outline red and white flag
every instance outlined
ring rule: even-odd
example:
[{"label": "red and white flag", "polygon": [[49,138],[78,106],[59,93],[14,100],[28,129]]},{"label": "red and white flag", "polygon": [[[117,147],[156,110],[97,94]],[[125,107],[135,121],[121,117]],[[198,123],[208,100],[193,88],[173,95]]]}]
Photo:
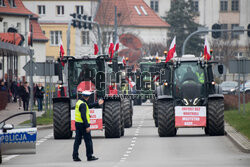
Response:
[{"label": "red and white flag", "polygon": [[126,79],[128,82],[130,87],[132,88],[136,85],[135,82],[134,83],[131,77],[126,77]]},{"label": "red and white flag", "polygon": [[204,51],[204,59],[206,60],[210,60],[211,56],[210,53],[210,48],[209,43],[207,39],[207,37],[205,37]]},{"label": "red and white flag", "polygon": [[168,52],[168,55],[167,55],[165,63],[166,63],[171,59],[173,58],[176,51],[176,35],[171,43],[170,48]]},{"label": "red and white flag", "polygon": [[126,66],[126,60],[123,55],[122,62],[123,62],[123,66]]},{"label": "red and white flag", "polygon": [[113,44],[112,39],[110,39],[109,53],[111,59],[110,62],[111,62],[113,57],[114,51],[114,42]]},{"label": "red and white flag", "polygon": [[118,51],[119,49],[119,36],[116,41],[115,47],[115,51]]},{"label": "red and white flag", "polygon": [[154,77],[153,75],[153,82],[155,82],[159,80],[160,76],[159,75],[155,75]]},{"label": "red and white flag", "polygon": [[[65,53],[64,51],[62,39],[60,37],[60,52],[59,50],[60,56],[60,60],[62,61],[63,58]],[[64,67],[65,63],[64,65],[64,62],[61,62],[62,66]]]}]

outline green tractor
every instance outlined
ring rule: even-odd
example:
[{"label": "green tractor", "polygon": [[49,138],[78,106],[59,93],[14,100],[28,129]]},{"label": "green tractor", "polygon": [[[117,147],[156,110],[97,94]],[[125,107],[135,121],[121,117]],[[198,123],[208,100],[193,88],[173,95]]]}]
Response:
[{"label": "green tractor", "polygon": [[57,139],[67,139],[72,137],[72,133],[75,129],[74,123],[75,123],[74,111],[79,89],[82,91],[87,90],[93,92],[88,102],[91,103],[101,98],[104,99],[103,107],[99,108],[90,109],[91,121],[91,130],[101,130],[105,129],[105,138],[118,138],[124,135],[124,127],[132,127],[132,116],[133,107],[131,101],[120,97],[122,96],[121,85],[124,80],[120,80],[122,73],[117,71],[122,69],[117,60],[111,59],[106,55],[101,55],[99,56],[84,56],[80,58],[76,58],[66,55],[62,61],[66,64],[63,70],[60,74],[60,78],[65,82],[59,85],[57,96],[53,98],[53,116],[54,138]]},{"label": "green tractor", "polygon": [[[162,83],[156,89],[156,94],[157,98],[155,102],[156,107],[154,112],[156,113],[155,122],[157,122],[158,128],[158,133],[160,137],[175,136],[178,128],[201,127],[205,129],[205,133],[212,136],[224,135],[224,97],[222,93],[222,89],[214,82],[213,69],[215,62],[211,61],[207,61],[202,58],[195,57],[194,55],[185,55],[179,58],[173,58],[173,62],[166,63],[162,69],[165,72],[161,74],[161,79]],[[221,75],[223,73],[223,69],[222,65],[218,65],[218,70]]]}]

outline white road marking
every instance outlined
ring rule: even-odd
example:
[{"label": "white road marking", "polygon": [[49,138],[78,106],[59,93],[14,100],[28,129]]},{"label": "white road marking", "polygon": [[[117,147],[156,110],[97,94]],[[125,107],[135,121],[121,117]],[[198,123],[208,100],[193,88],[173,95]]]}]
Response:
[{"label": "white road marking", "polygon": [[3,157],[3,161],[8,161],[14,158],[20,156],[18,155],[11,155],[9,156],[8,156],[4,158]]}]

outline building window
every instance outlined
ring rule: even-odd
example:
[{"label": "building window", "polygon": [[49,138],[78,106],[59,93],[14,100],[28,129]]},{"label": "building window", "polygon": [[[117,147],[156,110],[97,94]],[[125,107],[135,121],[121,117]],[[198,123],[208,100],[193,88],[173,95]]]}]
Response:
[{"label": "building window", "polygon": [[[222,32],[222,38],[224,39],[228,39],[228,32]],[[227,31],[228,27],[228,24],[221,24],[221,29],[226,29]]]},{"label": "building window", "polygon": [[58,16],[63,15],[64,15],[64,6],[56,6],[57,10],[57,15],[60,15]]},{"label": "building window", "polygon": [[195,0],[191,1],[191,4],[193,12],[199,12],[199,1],[196,0],[194,1]]},{"label": "building window", "polygon": [[0,0],[0,6],[5,6],[5,4],[4,0]]},{"label": "building window", "polygon": [[17,23],[17,27],[16,28],[19,34],[20,32],[21,34],[21,23]]},{"label": "building window", "polygon": [[231,8],[232,6],[231,10],[234,11],[239,11],[239,0],[232,0],[231,6],[232,4]]},{"label": "building window", "polygon": [[82,45],[89,45],[90,40],[89,37],[89,31],[82,31],[81,33]]},{"label": "building window", "polygon": [[159,1],[157,0],[151,0],[150,3],[150,7],[156,12],[160,11],[159,10]]},{"label": "building window", "polygon": [[[231,34],[231,38],[234,39],[239,39],[239,35],[234,33],[233,31]],[[234,29],[234,27],[238,27],[240,25],[238,24],[232,24],[231,27],[231,29]]]},{"label": "building window", "polygon": [[50,45],[53,46],[59,46],[60,38],[62,39],[62,31],[50,31]]},{"label": "building window", "polygon": [[43,5],[38,5],[38,14],[40,15],[44,15],[45,13],[45,6]]},{"label": "building window", "polygon": [[82,6],[76,6],[76,13],[79,14],[84,14],[84,7]]},{"label": "building window", "polygon": [[3,22],[3,32],[7,32],[8,28],[8,22]]},{"label": "building window", "polygon": [[8,0],[10,7],[16,7],[15,0]]},{"label": "building window", "polygon": [[223,11],[228,11],[228,0],[220,0],[220,11],[225,12]]}]

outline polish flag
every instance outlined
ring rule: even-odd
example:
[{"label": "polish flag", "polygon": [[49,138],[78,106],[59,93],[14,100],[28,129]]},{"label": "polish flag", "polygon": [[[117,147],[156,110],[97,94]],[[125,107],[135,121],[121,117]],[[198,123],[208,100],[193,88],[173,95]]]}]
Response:
[{"label": "polish flag", "polygon": [[204,51],[204,59],[206,60],[210,60],[211,56],[209,52],[210,52],[210,48],[209,43],[207,39],[207,37],[205,37]]},{"label": "polish flag", "polygon": [[160,76],[155,75],[153,78],[153,82],[155,82],[159,80]]},{"label": "polish flag", "polygon": [[173,58],[176,50],[176,35],[171,43],[170,48],[168,52],[168,55],[167,55],[165,63],[166,63],[171,59]]},{"label": "polish flag", "polygon": [[128,82],[131,88],[133,88],[135,86],[135,82],[133,82],[131,77],[126,77],[126,79]]},{"label": "polish flag", "polygon": [[119,49],[119,36],[118,39],[116,41],[115,47],[115,51],[118,51]]},{"label": "polish flag", "polygon": [[[63,58],[65,53],[64,51],[62,39],[60,37],[60,52],[59,50],[60,56],[60,60],[62,61]],[[62,66],[64,67],[65,63],[64,65],[64,62],[61,62]]]},{"label": "polish flag", "polygon": [[109,50],[109,54],[111,59],[110,62],[111,62],[113,57],[114,51],[114,43],[110,42]]},{"label": "polish flag", "polygon": [[123,55],[122,62],[123,62],[123,66],[126,66],[126,60]]}]

